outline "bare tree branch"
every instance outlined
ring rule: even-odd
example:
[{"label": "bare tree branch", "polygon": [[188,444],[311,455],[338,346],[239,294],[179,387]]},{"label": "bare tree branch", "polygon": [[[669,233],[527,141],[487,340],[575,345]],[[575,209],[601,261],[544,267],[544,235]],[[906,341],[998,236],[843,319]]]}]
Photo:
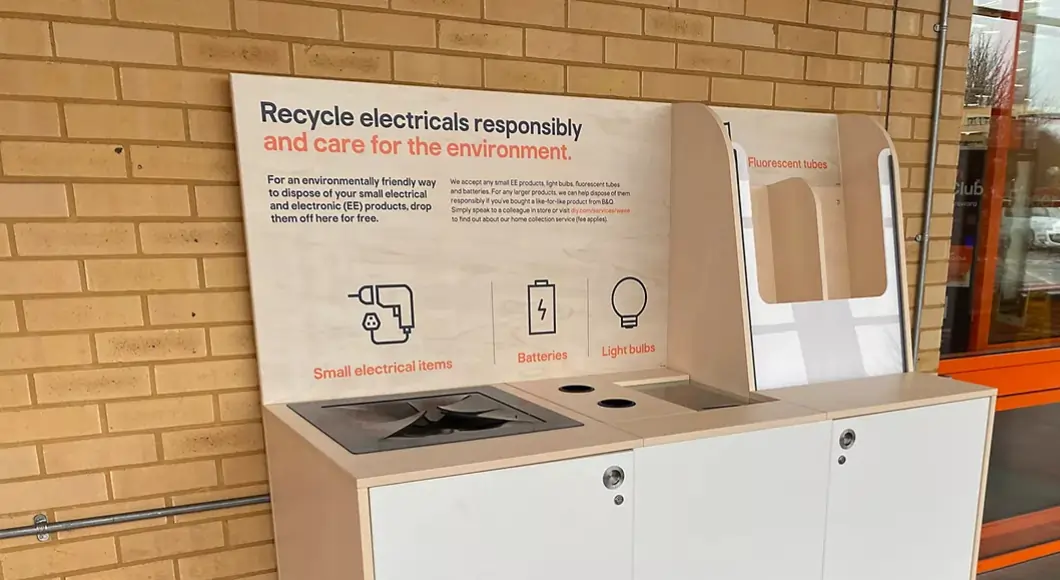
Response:
[{"label": "bare tree branch", "polygon": [[989,34],[976,32],[970,40],[970,45],[965,96],[965,105],[975,107],[991,107],[1010,99],[1013,89],[1013,62],[1014,53],[1010,43],[993,42]]}]

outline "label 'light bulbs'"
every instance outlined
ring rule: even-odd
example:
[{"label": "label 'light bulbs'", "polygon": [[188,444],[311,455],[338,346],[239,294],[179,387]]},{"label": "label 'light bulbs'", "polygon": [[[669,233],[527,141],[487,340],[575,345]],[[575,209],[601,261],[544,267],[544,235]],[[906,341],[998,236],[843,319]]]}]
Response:
[{"label": "label 'light bulbs'", "polygon": [[622,328],[629,329],[637,328],[639,322],[639,318],[644,311],[646,307],[648,297],[646,288],[642,281],[632,276],[627,276],[618,281],[612,292],[612,304],[614,312],[619,316]]}]

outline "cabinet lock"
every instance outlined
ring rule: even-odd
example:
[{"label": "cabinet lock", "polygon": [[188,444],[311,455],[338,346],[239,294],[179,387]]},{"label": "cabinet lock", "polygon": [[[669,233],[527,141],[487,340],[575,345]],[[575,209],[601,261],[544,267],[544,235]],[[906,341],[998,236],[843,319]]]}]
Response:
[{"label": "cabinet lock", "polygon": [[852,429],[848,429],[843,431],[840,437],[839,442],[841,449],[846,450],[850,449],[854,444],[856,440],[856,434]]},{"label": "cabinet lock", "polygon": [[606,469],[602,479],[604,484],[607,489],[612,490],[616,489],[622,485],[625,476],[624,471],[621,467],[613,466]]}]

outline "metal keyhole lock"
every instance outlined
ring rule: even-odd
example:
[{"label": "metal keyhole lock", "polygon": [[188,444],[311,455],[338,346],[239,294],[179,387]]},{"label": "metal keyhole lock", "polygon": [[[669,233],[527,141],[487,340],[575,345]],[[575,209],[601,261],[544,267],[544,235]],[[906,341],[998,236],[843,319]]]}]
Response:
[{"label": "metal keyhole lock", "polygon": [[840,437],[839,441],[841,449],[846,450],[850,449],[854,444],[856,440],[856,434],[852,429],[848,429],[843,431]]},{"label": "metal keyhole lock", "polygon": [[[605,487],[609,490],[614,490],[620,487],[624,481],[625,477],[624,471],[621,467],[615,466],[611,466],[605,470],[602,480]],[[620,494],[613,497],[614,505],[621,506],[624,502],[624,497]]]},{"label": "metal keyhole lock", "polygon": [[[841,449],[848,450],[853,447],[856,440],[856,434],[852,429],[848,429],[843,431],[840,437],[839,442]],[[841,465],[846,464],[847,459],[845,455],[840,455],[837,462]]]}]

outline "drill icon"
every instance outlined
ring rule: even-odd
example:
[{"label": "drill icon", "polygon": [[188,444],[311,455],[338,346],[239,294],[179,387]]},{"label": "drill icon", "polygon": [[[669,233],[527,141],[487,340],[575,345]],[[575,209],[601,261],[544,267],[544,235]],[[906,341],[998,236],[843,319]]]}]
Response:
[{"label": "drill icon", "polygon": [[385,327],[377,312],[367,312],[362,319],[362,328],[370,334],[373,344],[380,345],[402,344],[408,342],[415,325],[413,291],[408,285],[402,284],[363,285],[358,292],[347,296],[357,299],[366,306],[374,306],[390,311],[390,323]]}]

